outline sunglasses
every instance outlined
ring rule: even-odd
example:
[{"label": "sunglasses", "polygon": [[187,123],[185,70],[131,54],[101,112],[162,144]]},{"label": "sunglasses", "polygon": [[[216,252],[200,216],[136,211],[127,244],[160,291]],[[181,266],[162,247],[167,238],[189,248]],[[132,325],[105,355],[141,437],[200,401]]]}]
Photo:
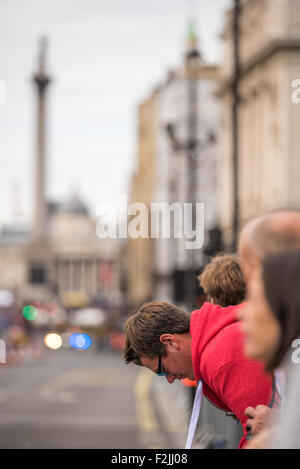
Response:
[{"label": "sunglasses", "polygon": [[162,367],[161,361],[161,357],[159,354],[158,359],[158,370],[156,374],[159,376],[167,376],[167,373],[162,373],[161,369]]}]

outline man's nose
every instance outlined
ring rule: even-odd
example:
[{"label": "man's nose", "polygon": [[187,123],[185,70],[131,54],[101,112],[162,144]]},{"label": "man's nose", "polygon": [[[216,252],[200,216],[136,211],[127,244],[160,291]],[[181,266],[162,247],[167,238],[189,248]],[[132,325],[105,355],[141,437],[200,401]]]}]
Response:
[{"label": "man's nose", "polygon": [[171,384],[175,381],[176,377],[173,375],[170,374],[166,375],[166,377],[167,381]]}]

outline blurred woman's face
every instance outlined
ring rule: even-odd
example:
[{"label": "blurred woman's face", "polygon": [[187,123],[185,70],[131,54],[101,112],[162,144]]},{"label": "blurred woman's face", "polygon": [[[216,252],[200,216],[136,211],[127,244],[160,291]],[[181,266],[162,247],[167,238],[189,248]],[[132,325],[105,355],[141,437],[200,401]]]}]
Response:
[{"label": "blurred woman's face", "polygon": [[258,268],[252,276],[248,283],[248,303],[240,310],[240,315],[243,322],[244,342],[244,346],[245,352],[248,358],[260,360],[268,363],[277,351],[279,345],[281,334],[281,330],[279,322],[272,313],[265,296],[262,277],[260,268]]}]

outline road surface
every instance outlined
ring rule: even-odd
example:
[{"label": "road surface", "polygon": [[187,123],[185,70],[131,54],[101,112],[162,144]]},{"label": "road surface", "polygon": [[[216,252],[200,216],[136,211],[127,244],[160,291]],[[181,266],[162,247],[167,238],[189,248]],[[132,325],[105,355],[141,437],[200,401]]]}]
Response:
[{"label": "road surface", "polygon": [[151,392],[153,379],[158,379],[154,374],[134,365],[125,365],[119,353],[94,350],[80,351],[60,349],[56,351],[46,350],[41,361],[11,366],[0,364],[0,448],[124,448],[175,448],[174,430],[165,428],[162,416],[156,405]]}]

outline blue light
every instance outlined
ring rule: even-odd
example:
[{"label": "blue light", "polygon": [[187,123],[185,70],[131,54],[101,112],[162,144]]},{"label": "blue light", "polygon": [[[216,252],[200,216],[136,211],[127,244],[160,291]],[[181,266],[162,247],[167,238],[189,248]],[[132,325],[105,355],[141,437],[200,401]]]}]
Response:
[{"label": "blue light", "polygon": [[69,343],[72,348],[80,350],[85,350],[91,347],[92,343],[92,340],[90,336],[86,334],[80,333],[74,333],[70,335],[69,339]]}]

